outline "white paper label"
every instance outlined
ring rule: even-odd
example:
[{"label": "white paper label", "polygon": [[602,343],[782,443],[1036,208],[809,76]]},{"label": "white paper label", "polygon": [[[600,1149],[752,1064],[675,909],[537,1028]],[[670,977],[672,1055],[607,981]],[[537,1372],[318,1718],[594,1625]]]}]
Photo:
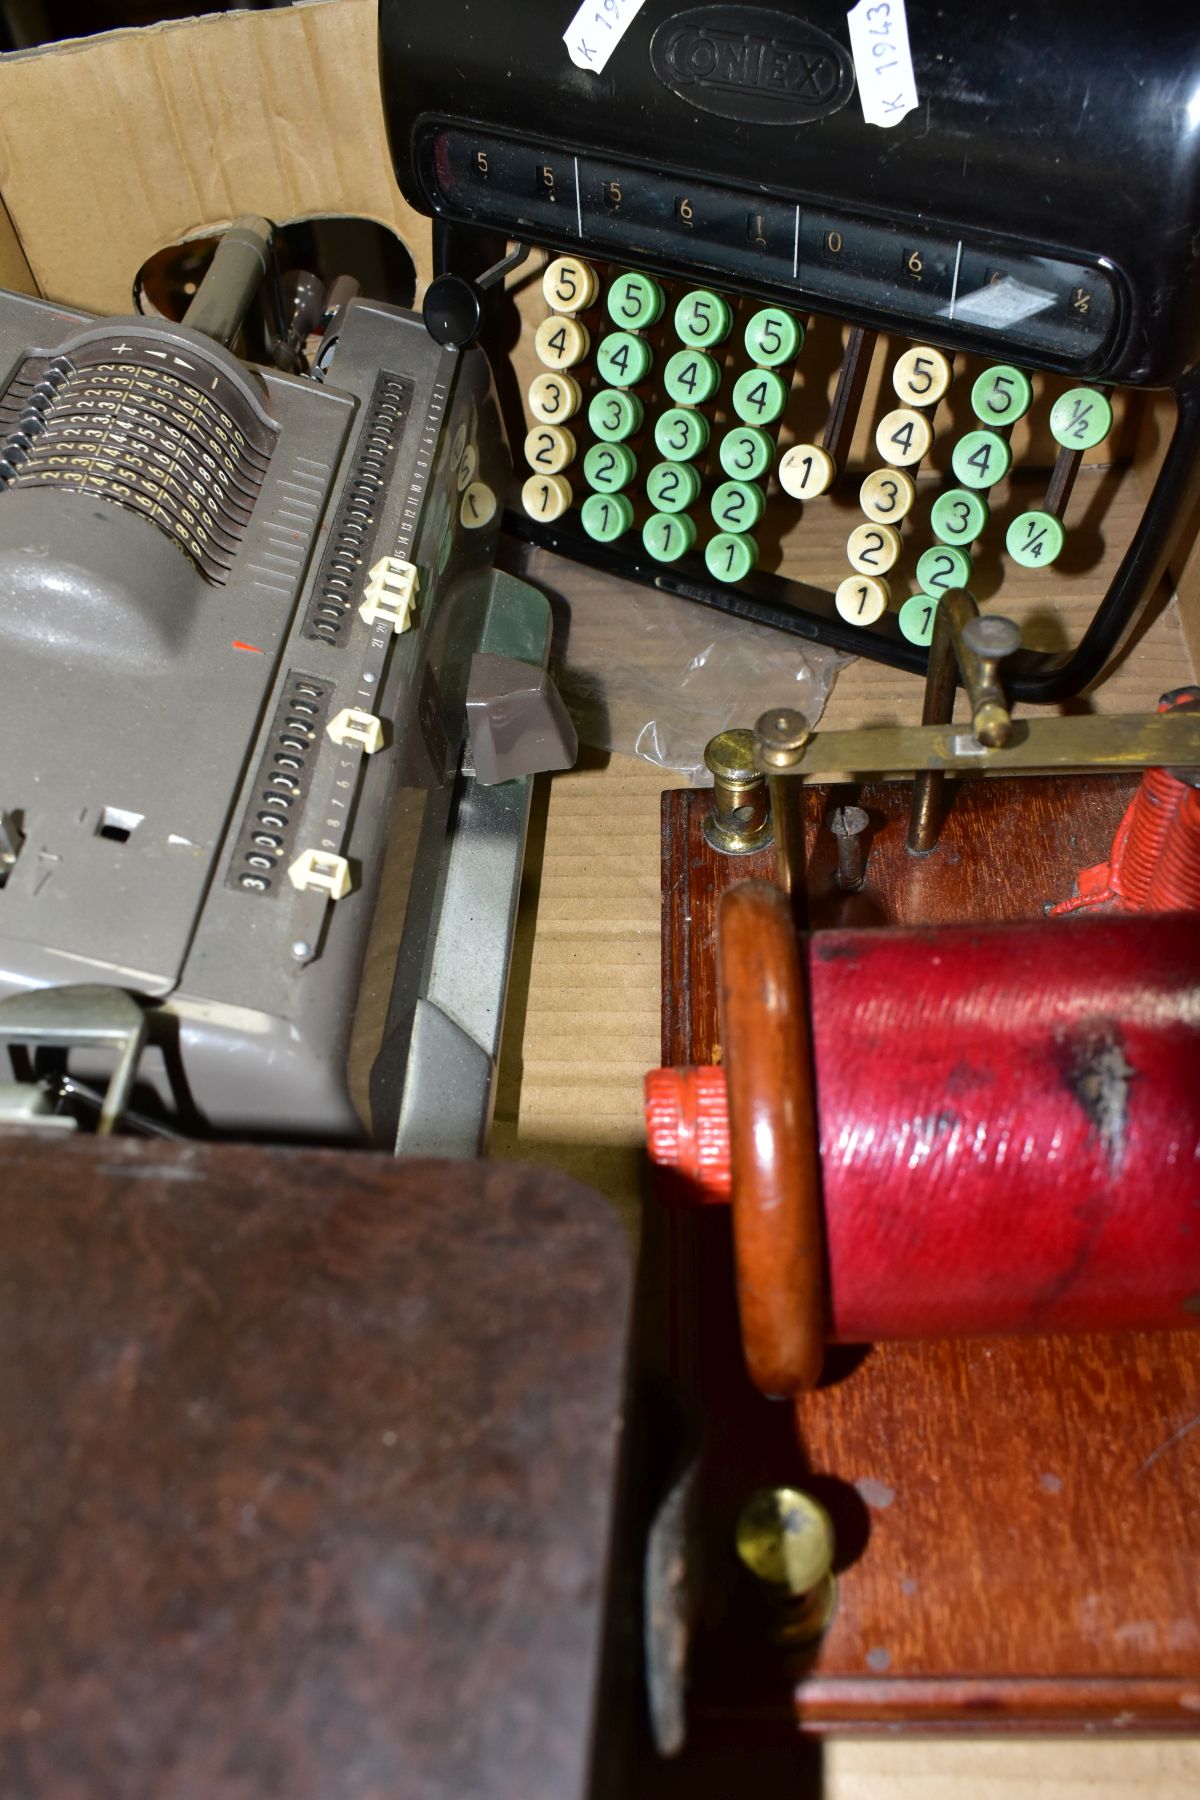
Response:
[{"label": "white paper label", "polygon": [[645,0],[586,0],[579,9],[563,37],[571,59],[578,67],[596,72],[603,71],[610,56],[643,4]]},{"label": "white paper label", "polygon": [[847,15],[856,76],[865,122],[885,128],[894,126],[919,104],[911,59],[904,0],[861,0]]}]

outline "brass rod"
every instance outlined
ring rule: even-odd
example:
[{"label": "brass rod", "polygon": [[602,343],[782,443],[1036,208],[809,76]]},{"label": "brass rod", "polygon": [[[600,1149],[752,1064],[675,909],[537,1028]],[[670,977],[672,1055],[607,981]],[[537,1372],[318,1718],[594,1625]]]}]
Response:
[{"label": "brass rod", "polygon": [[756,765],[785,786],[788,780],[823,781],[839,776],[872,776],[920,771],[971,773],[1032,773],[1062,769],[1121,771],[1155,766],[1200,768],[1200,714],[1179,711],[1161,714],[1042,716],[1014,720],[1009,743],[999,747],[984,747],[967,724],[941,724],[814,732],[786,768],[772,767],[756,746]]},{"label": "brass rod", "polygon": [[[950,627],[948,610],[939,605],[936,610],[928,660],[921,722],[923,726],[948,724],[952,719],[957,680],[957,666]],[[923,770],[914,776],[907,845],[912,854],[927,854],[936,846],[944,815],[944,772]]]}]

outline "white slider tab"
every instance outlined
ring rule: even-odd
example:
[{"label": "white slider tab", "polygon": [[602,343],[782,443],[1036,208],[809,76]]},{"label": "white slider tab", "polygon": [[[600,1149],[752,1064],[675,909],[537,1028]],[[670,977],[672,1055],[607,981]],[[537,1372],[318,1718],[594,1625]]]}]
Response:
[{"label": "white slider tab", "polygon": [[360,617],[370,625],[382,620],[391,624],[393,631],[398,634],[410,628],[416,593],[419,587],[419,572],[415,565],[403,559],[385,556],[372,566],[359,610]]},{"label": "white slider tab", "polygon": [[337,901],[349,892],[352,885],[349,862],[344,857],[310,848],[299,855],[288,867],[288,877],[293,886],[302,891],[325,891],[331,900]]},{"label": "white slider tab", "polygon": [[379,718],[360,709],[344,708],[326,724],[326,734],[338,745],[356,744],[369,756],[381,748],[384,740],[382,724]]}]

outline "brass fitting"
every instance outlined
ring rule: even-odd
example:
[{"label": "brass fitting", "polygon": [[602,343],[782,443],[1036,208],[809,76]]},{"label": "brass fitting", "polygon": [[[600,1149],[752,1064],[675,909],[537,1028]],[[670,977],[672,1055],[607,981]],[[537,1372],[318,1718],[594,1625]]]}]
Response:
[{"label": "brass fitting", "polygon": [[[972,604],[969,612],[952,603],[950,610],[951,634],[960,671],[971,702],[975,735],[982,744],[992,749],[1007,744],[1011,735],[1012,723],[998,670],[1001,660],[1013,653],[1020,646],[1020,629],[1013,621],[997,615],[978,616]],[[959,600],[958,592],[946,597],[950,603]]]},{"label": "brass fitting", "polygon": [[730,729],[712,738],[705,747],[705,765],[714,777],[713,802],[703,826],[704,837],[712,848],[725,855],[744,855],[767,847],[773,840],[767,778],[755,767],[755,733],[745,729]]},{"label": "brass fitting", "polygon": [[765,713],[758,718],[754,732],[759,758],[770,768],[787,769],[799,762],[804,747],[811,735],[811,727],[804,714],[793,708],[778,708]]},{"label": "brass fitting", "polygon": [[826,1630],[836,1606],[836,1580],[832,1572],[835,1547],[833,1525],[827,1512],[813,1497],[794,1487],[757,1489],[744,1504],[737,1521],[735,1537],[738,1558],[778,1607],[775,1636],[782,1645],[809,1642]]}]

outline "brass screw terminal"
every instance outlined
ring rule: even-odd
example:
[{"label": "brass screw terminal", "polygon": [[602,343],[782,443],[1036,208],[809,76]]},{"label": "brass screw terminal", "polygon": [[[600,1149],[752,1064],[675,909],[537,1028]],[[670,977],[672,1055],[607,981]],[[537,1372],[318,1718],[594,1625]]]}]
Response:
[{"label": "brass screw terminal", "polygon": [[705,747],[705,765],[714,777],[713,805],[703,824],[704,837],[711,847],[725,855],[744,855],[767,847],[773,839],[766,777],[754,766],[755,734],[747,729],[731,729],[714,736]]}]

